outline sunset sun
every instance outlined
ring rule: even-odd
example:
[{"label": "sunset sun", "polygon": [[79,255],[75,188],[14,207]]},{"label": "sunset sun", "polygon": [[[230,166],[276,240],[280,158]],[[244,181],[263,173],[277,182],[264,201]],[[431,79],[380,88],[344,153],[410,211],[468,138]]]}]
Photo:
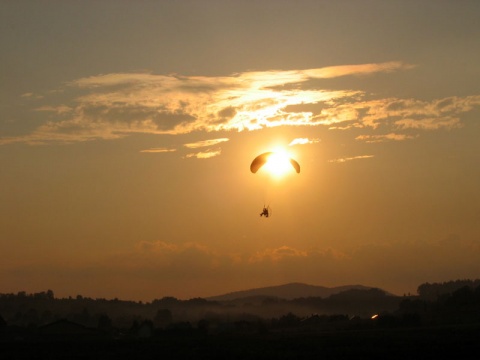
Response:
[{"label": "sunset sun", "polygon": [[281,149],[277,149],[269,156],[267,161],[264,167],[267,172],[276,178],[280,178],[291,172],[295,171],[291,163],[289,154],[285,150]]}]

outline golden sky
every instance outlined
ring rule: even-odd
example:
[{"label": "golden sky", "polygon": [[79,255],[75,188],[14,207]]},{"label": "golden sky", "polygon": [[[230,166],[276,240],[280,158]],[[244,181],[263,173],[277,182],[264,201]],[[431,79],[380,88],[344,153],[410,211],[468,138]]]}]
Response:
[{"label": "golden sky", "polygon": [[[0,292],[53,290],[57,296],[83,296],[145,300],[170,296],[185,298],[211,296],[238,290],[294,282],[326,286],[359,284],[378,287],[396,294],[414,293],[421,283],[479,277],[480,249],[480,87],[479,2],[469,1],[277,1],[183,1],[107,2],[24,1],[0,3],[1,90],[0,105],[0,251],[4,255],[0,267]],[[257,154],[282,148],[301,165],[300,175],[292,169],[279,179],[264,169],[253,175],[248,168]],[[266,204],[273,210],[269,219],[258,215]]]}]

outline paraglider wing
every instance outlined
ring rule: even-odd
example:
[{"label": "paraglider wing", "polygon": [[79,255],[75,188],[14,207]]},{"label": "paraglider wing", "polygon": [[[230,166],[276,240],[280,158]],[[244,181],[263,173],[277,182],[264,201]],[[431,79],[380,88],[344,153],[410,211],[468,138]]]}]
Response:
[{"label": "paraglider wing", "polygon": [[266,152],[256,157],[252,162],[250,166],[250,169],[252,173],[255,173],[267,162],[268,158],[272,153],[273,152]]},{"label": "paraglider wing", "polygon": [[300,166],[298,162],[293,159],[290,159],[290,162],[295,169],[297,173],[300,173]]},{"label": "paraglider wing", "polygon": [[[256,173],[268,160],[268,158],[274,153],[272,152],[267,152],[259,155],[253,160],[250,166],[250,169],[252,173]],[[291,164],[294,168],[297,173],[300,173],[300,166],[298,162],[291,158],[289,160]]]}]

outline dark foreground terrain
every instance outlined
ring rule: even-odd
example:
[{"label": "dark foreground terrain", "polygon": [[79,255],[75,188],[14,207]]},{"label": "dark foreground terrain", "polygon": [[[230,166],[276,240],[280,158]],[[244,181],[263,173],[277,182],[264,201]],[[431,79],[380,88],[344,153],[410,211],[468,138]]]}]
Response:
[{"label": "dark foreground terrain", "polygon": [[173,298],[164,298],[147,303],[78,297],[65,299],[56,299],[51,291],[28,295],[24,293],[0,295],[0,359],[146,359],[389,359],[480,359],[480,280],[459,280],[444,283],[422,284],[418,290],[418,296],[392,296],[378,289],[351,289],[323,298],[315,297],[297,298],[290,300],[261,296],[223,301],[211,301],[203,299],[180,300]]},{"label": "dark foreground terrain", "polygon": [[7,359],[230,359],[387,359],[433,359],[437,358],[464,359],[480,359],[480,324],[468,325],[382,329],[341,330],[324,332],[320,331],[298,331],[294,330],[244,334],[234,333],[210,334],[198,332],[182,333],[164,333],[150,339],[99,339],[84,340],[72,338],[60,340],[16,339],[0,342],[0,359]]}]

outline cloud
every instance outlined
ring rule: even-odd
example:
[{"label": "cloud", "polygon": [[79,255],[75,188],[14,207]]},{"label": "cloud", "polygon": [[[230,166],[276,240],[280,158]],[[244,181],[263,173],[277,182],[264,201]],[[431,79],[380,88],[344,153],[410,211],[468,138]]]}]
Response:
[{"label": "cloud", "polygon": [[374,63],[370,64],[350,65],[344,66],[335,66],[318,69],[306,70],[306,73],[313,77],[320,78],[330,78],[351,75],[366,75],[379,72],[391,72],[399,70],[407,70],[411,69],[415,67],[415,65],[401,63],[403,62],[394,61],[393,62],[389,62],[377,64]]},{"label": "cloud", "polygon": [[315,115],[308,111],[288,111],[288,106],[324,103],[335,107],[338,101],[351,97],[361,96],[361,92],[348,90],[330,91],[322,89],[301,89],[300,84],[316,79],[408,69],[410,66],[399,62],[391,63],[337,66],[317,69],[278,71],[262,71],[238,73],[230,76],[208,77],[204,76],[158,75],[147,73],[114,73],[81,78],[68,83],[64,93],[67,102],[60,104],[46,103],[36,109],[40,111],[50,111],[57,115],[39,126],[33,133],[24,136],[0,139],[0,143],[25,142],[31,144],[43,144],[51,142],[62,142],[66,143],[99,139],[115,139],[136,133],[163,134],[184,134],[194,131],[255,130],[267,127],[286,126],[319,125],[325,122],[324,118],[315,119]]},{"label": "cloud", "polygon": [[301,258],[307,256],[307,252],[296,249],[287,246],[283,246],[276,249],[265,249],[261,251],[256,253],[249,258],[249,262],[254,263],[258,262],[267,261],[277,262],[283,260],[287,258]]},{"label": "cloud", "polygon": [[193,143],[184,144],[185,147],[193,149],[202,147],[206,147],[211,146],[224,142],[229,141],[229,139],[227,138],[220,138],[216,139],[213,139],[200,141]]},{"label": "cloud", "polygon": [[228,260],[228,255],[226,258],[224,254],[219,254],[213,250],[202,244],[194,242],[189,242],[178,244],[161,241],[155,241],[151,242],[143,241],[136,244],[133,252],[117,255],[117,261],[125,264],[130,268],[143,268],[145,263],[148,268],[163,269],[187,269],[184,271],[208,271],[218,268],[219,264]]},{"label": "cloud", "polygon": [[206,159],[218,156],[221,154],[221,150],[219,149],[215,150],[209,150],[202,152],[195,153],[191,153],[186,155],[186,158],[191,158],[193,157],[199,159]]},{"label": "cloud", "polygon": [[417,136],[407,135],[408,134],[388,133],[390,134],[380,135],[360,135],[355,138],[357,140],[364,141],[368,143],[373,143],[389,141],[401,141],[406,140],[413,139]]},{"label": "cloud", "polygon": [[316,139],[300,138],[296,138],[289,143],[288,146],[303,145],[308,144],[312,144],[317,143],[321,141],[320,139]]},{"label": "cloud", "polygon": [[449,117],[441,117],[437,118],[412,119],[404,119],[395,121],[395,125],[403,129],[416,129],[435,130],[441,128],[451,129],[452,128],[461,126],[459,118]]},{"label": "cloud", "polygon": [[[205,284],[217,281],[223,285],[222,290],[231,279],[252,274],[245,283],[245,288],[257,286],[262,283],[271,285],[272,278],[278,282],[299,281],[328,286],[347,284],[360,284],[376,286],[401,294],[402,289],[413,292],[423,281],[445,281],[451,279],[472,277],[477,273],[477,260],[480,253],[480,247],[476,243],[463,240],[457,236],[449,236],[437,241],[407,241],[372,243],[365,243],[347,251],[331,248],[301,248],[289,245],[259,249],[251,253],[236,254],[228,252],[219,252],[201,244],[195,243],[175,244],[164,242],[143,243],[142,248],[135,248],[144,255],[137,259],[138,266],[143,267],[145,263],[158,267],[158,273],[168,273],[175,277],[175,269],[183,263],[183,273],[188,273],[192,280]],[[238,287],[231,290],[242,290]],[[207,273],[208,277],[201,279]]]},{"label": "cloud", "polygon": [[184,248],[189,247],[193,244],[192,243],[188,243],[181,246],[172,243],[168,243],[163,241],[155,241],[151,242],[145,241],[141,241],[134,245],[136,249],[140,253],[158,254],[167,256],[172,253],[177,252]]},{"label": "cloud", "polygon": [[480,106],[480,95],[475,95],[462,98],[458,97],[451,97],[429,101],[425,101],[416,99],[404,99],[390,98],[365,101],[361,101],[350,105],[365,115],[359,117],[359,123],[365,127],[377,128],[381,124],[389,124],[398,129],[412,129],[435,130],[444,128],[449,129],[456,127],[461,126],[458,115],[472,110],[476,107]]},{"label": "cloud", "polygon": [[42,106],[35,109],[37,111],[53,112],[59,115],[68,114],[66,113],[71,113],[73,109],[71,107],[63,105],[62,105],[54,107],[55,106]]},{"label": "cloud", "polygon": [[[214,139],[198,141],[197,142],[184,144],[183,146],[190,149],[195,149],[203,147],[207,147],[219,144],[230,140],[227,138],[217,138],[219,139]],[[192,157],[200,159],[204,159],[213,157],[217,156],[221,154],[221,149],[209,149],[205,151],[196,153],[191,153],[184,156],[187,158],[192,158]],[[161,153],[174,152],[178,149],[170,148],[166,148],[160,147],[162,148],[154,148],[142,150],[139,152],[148,153]]]},{"label": "cloud", "polygon": [[[249,131],[282,126],[325,126],[331,129],[344,130],[359,128],[377,129],[380,125],[389,127],[391,132],[449,129],[461,126],[459,115],[472,110],[480,105],[480,95],[442,98],[429,101],[414,99],[384,98],[358,90],[329,90],[324,88],[319,80],[350,76],[361,76],[410,70],[414,65],[396,62],[373,64],[348,65],[299,70],[277,70],[244,72],[225,76],[184,76],[176,74],[162,75],[147,73],[114,73],[81,78],[68,83],[62,94],[63,103],[55,103],[54,99],[47,98],[34,110],[52,113],[40,126],[31,133],[21,136],[0,138],[0,144],[19,142],[31,144],[66,143],[104,139],[117,139],[138,133],[179,135],[199,131],[211,132],[230,131]],[[216,145],[222,138],[185,145],[190,148]],[[24,97],[33,97],[28,92]]]},{"label": "cloud", "polygon": [[480,253],[479,241],[468,241],[457,236],[451,235],[437,241],[406,241],[371,243],[363,243],[346,251],[333,248],[304,248],[288,245],[269,248],[259,248],[251,252],[220,251],[216,248],[196,242],[177,243],[166,241],[142,241],[120,253],[111,254],[95,261],[66,259],[47,263],[15,264],[4,263],[0,265],[4,287],[17,288],[23,284],[40,284],[48,282],[53,287],[57,286],[68,292],[62,296],[81,294],[86,295],[93,294],[97,297],[135,299],[147,301],[164,296],[187,298],[217,295],[227,292],[290,282],[302,282],[316,285],[333,286],[356,284],[379,287],[400,295],[405,292],[414,292],[419,285],[425,282],[444,281],[478,277],[478,260]]},{"label": "cloud", "polygon": [[34,94],[34,93],[29,92],[21,95],[21,98],[28,99],[37,100],[42,99],[45,97],[43,96],[38,94]]},{"label": "cloud", "polygon": [[142,150],[139,152],[146,153],[158,153],[175,152],[176,150],[177,149],[161,148],[153,148],[149,149]]},{"label": "cloud", "polygon": [[360,155],[362,156],[347,157],[334,159],[328,160],[328,162],[333,163],[344,163],[348,161],[363,159],[373,158],[375,156],[373,155]]}]

